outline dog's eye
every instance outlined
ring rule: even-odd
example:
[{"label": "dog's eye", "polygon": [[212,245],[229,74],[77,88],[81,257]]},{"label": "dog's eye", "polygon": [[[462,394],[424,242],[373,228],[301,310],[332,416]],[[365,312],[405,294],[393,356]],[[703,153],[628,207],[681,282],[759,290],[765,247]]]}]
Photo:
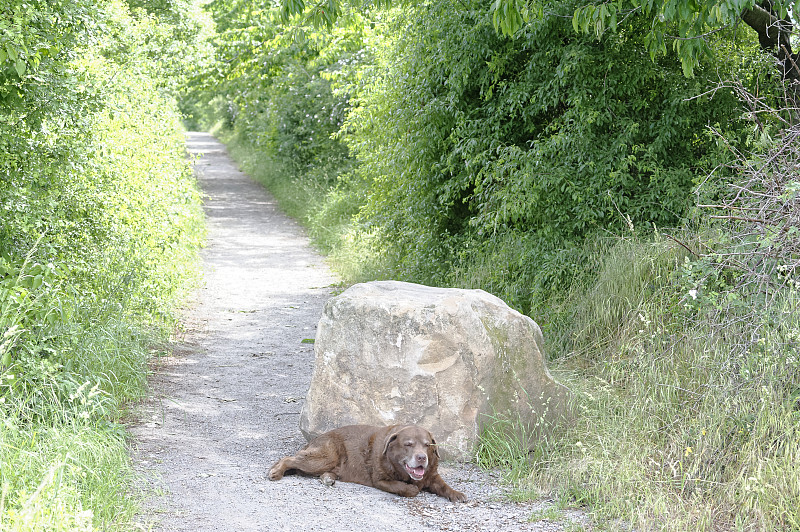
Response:
[{"label": "dog's eye", "polygon": [[408,441],[403,444],[408,447],[409,447],[413,446],[413,442],[412,441]]}]

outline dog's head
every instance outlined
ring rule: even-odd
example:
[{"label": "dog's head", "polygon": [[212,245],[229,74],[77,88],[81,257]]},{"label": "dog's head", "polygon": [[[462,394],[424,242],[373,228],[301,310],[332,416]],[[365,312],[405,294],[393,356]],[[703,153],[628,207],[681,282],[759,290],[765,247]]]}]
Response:
[{"label": "dog's head", "polygon": [[437,469],[439,455],[436,443],[430,432],[421,427],[413,425],[399,427],[390,433],[386,439],[383,453],[396,468],[403,472],[413,481],[421,481],[430,472]]}]

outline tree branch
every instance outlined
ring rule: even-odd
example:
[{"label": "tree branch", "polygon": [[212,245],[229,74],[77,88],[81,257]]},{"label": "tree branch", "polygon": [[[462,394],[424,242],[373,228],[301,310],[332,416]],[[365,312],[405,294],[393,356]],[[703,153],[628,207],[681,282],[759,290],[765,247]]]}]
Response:
[{"label": "tree branch", "polygon": [[795,60],[793,56],[790,39],[793,27],[791,21],[780,19],[770,10],[757,4],[741,13],[741,19],[757,33],[760,45],[762,49],[772,52],[783,65],[783,75],[784,79],[800,80],[800,72],[794,66]]}]

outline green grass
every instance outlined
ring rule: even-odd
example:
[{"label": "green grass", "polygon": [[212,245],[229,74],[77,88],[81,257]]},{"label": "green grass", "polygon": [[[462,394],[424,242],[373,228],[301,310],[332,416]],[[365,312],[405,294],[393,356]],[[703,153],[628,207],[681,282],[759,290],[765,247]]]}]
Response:
[{"label": "green grass", "polygon": [[516,484],[530,475],[536,462],[544,448],[538,445],[534,451],[529,451],[533,447],[532,438],[521,419],[517,418],[512,418],[507,415],[495,415],[485,421],[475,453],[477,464],[487,469],[497,468],[503,471],[505,480]]},{"label": "green grass", "polygon": [[555,506],[549,506],[547,509],[541,510],[532,513],[529,519],[530,522],[549,521],[553,521],[558,522],[563,519],[563,512]]},{"label": "green grass", "polygon": [[130,521],[137,506],[127,491],[133,476],[122,431],[109,431],[107,427],[76,424],[58,424],[51,426],[33,426],[12,416],[3,415],[3,439],[0,448],[0,465],[2,469],[2,500],[0,504],[0,530],[36,531],[85,530],[113,528]]},{"label": "green grass", "polygon": [[[0,365],[0,530],[37,531],[135,529],[132,520],[139,506],[132,488],[134,481],[122,419],[127,415],[128,405],[145,395],[146,363],[153,347],[164,340],[169,327],[165,317],[171,308],[160,305],[158,316],[143,322],[140,312],[129,312],[123,308],[110,311],[100,300],[101,308],[82,308],[65,321],[59,321],[31,330],[29,320],[49,311],[47,305],[64,299],[70,292],[67,279],[48,287],[44,285],[37,290],[42,294],[19,298],[28,275],[23,270],[17,279],[7,278],[0,285],[0,328],[6,339],[0,352],[6,363]],[[185,275],[189,275],[196,256],[190,246],[184,249]],[[81,297],[70,303],[76,307],[87,300]],[[183,291],[177,283],[173,288],[176,297]]]},{"label": "green grass", "polygon": [[498,462],[509,469],[509,478],[526,476],[531,486],[554,493],[563,501],[590,510],[600,525],[620,518],[640,530],[800,530],[800,437],[800,411],[797,400],[800,389],[800,362],[797,349],[800,336],[800,294],[786,287],[769,307],[758,306],[759,297],[729,306],[730,293],[720,294],[714,300],[698,304],[684,284],[684,249],[669,240],[622,239],[606,252],[593,283],[574,288],[570,295],[568,319],[562,319],[561,343],[551,342],[551,371],[572,390],[573,424],[553,441],[541,441],[541,459],[533,464],[523,458],[519,447],[501,436],[507,432],[503,427],[484,435],[480,450],[489,445],[513,455]]}]

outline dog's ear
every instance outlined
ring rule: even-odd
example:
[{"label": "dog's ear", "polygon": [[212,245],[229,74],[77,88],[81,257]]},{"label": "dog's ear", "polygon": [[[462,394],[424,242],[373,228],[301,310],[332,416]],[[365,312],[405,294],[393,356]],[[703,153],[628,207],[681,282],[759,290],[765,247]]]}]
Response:
[{"label": "dog's ear", "polygon": [[441,458],[440,457],[438,449],[438,445],[432,435],[431,436],[431,445],[437,458]]},{"label": "dog's ear", "polygon": [[396,440],[398,436],[398,432],[395,432],[390,435],[386,440],[383,452],[385,456],[388,451],[389,445],[394,441]]}]

